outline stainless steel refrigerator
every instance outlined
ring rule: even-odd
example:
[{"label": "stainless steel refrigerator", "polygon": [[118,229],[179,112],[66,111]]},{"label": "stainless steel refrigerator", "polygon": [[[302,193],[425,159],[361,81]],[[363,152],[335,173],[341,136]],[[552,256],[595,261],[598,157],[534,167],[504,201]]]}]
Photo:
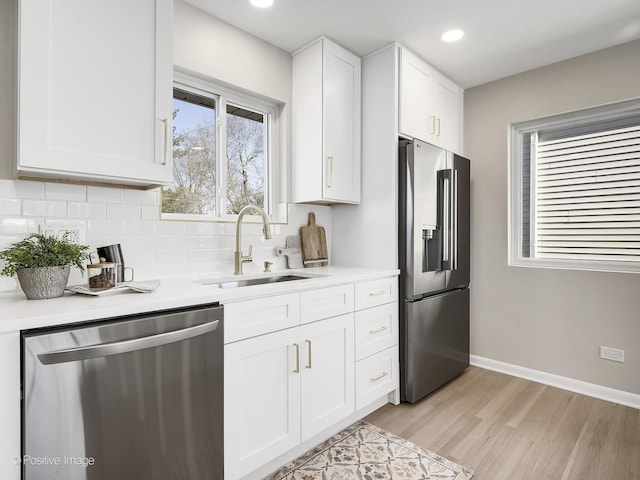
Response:
[{"label": "stainless steel refrigerator", "polygon": [[469,314],[470,206],[470,164],[469,160],[430,144],[418,141],[401,140],[399,145],[400,177],[399,202],[399,265],[401,270],[400,283],[400,338],[401,392],[402,400],[413,403],[421,399],[463,372],[469,364]]}]

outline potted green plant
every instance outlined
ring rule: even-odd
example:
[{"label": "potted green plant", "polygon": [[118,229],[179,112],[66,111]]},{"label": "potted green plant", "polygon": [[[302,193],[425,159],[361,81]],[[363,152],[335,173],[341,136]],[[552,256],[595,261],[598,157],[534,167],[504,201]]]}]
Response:
[{"label": "potted green plant", "polygon": [[88,246],[77,244],[71,241],[68,234],[64,234],[61,238],[42,234],[30,234],[24,239],[13,244],[4,250],[0,251],[0,260],[4,260],[5,264],[0,274],[7,276],[12,276],[16,275],[21,287],[28,299],[44,299],[62,296],[66,287],[71,267],[76,267],[84,272],[84,262],[88,257]]}]

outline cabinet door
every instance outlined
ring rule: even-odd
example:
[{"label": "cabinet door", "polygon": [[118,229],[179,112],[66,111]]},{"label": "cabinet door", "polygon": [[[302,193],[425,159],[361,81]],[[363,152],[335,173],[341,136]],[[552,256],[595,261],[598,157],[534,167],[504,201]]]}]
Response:
[{"label": "cabinet door", "polygon": [[400,53],[400,81],[399,104],[399,132],[407,137],[414,138],[433,143],[433,137],[436,132],[435,98],[436,98],[434,72],[427,64],[403,47]]},{"label": "cabinet door", "polygon": [[459,105],[462,101],[462,94],[460,88],[443,78],[440,78],[436,83],[436,108],[435,115],[437,116],[436,133],[436,138],[434,143],[452,152],[461,153],[458,143],[460,134],[459,115]]},{"label": "cabinet door", "polygon": [[459,141],[461,137],[462,101],[462,89],[403,47],[400,56],[399,129],[400,134],[412,138],[419,139],[457,153],[461,153],[461,147]]},{"label": "cabinet door", "polygon": [[356,203],[360,201],[360,178],[361,98],[361,62],[359,57],[331,42],[323,40],[323,80],[324,126],[323,183],[323,197],[327,200],[331,200]]},{"label": "cabinet door", "polygon": [[17,174],[23,176],[59,177],[127,184],[152,185],[169,182],[172,176],[171,153],[172,39],[173,4],[171,0],[117,0],[106,2],[87,2],[83,0],[20,0],[18,4],[18,83]]},{"label": "cabinet door", "polygon": [[354,348],[354,314],[340,316],[301,326],[302,357],[301,361],[302,379],[302,441],[305,441],[341,420],[355,411]]},{"label": "cabinet door", "polygon": [[302,361],[299,340],[299,327],[285,330],[226,345],[224,362],[225,378],[224,386],[225,406],[224,418],[225,446],[225,479],[237,479],[254,470],[300,443],[300,369]]}]

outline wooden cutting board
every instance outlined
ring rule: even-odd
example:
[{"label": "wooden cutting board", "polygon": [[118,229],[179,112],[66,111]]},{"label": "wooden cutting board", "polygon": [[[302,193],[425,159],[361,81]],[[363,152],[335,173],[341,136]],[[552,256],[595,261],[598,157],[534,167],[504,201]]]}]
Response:
[{"label": "wooden cutting board", "polygon": [[315,212],[310,212],[308,218],[308,225],[300,228],[300,233],[302,253],[302,259],[304,267],[311,267],[324,266],[328,265],[328,255],[326,242],[325,229],[316,225]]}]

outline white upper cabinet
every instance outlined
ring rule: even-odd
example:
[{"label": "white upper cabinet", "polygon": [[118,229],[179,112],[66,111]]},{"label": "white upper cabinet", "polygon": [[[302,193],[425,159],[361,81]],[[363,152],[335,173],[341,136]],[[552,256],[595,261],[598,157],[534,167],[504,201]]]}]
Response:
[{"label": "white upper cabinet", "polygon": [[115,0],[104,2],[80,0],[18,0],[17,130],[16,176],[47,177],[138,185],[156,185],[168,183],[172,176],[172,40],[173,0]]},{"label": "white upper cabinet", "polygon": [[462,124],[463,90],[430,66],[425,62],[403,47],[400,51],[399,108],[399,133],[404,136],[419,139],[457,153],[462,153]]},{"label": "white upper cabinet", "polygon": [[292,102],[293,132],[293,184],[292,201],[316,203],[360,203],[361,139],[361,62],[360,58],[324,37],[293,54],[293,85]]}]

